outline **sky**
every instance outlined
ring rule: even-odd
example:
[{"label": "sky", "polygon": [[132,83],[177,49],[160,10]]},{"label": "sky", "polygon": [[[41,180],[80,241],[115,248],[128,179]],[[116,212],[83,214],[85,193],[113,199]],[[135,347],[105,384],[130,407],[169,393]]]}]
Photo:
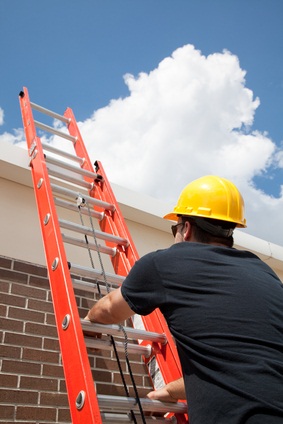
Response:
[{"label": "sky", "polygon": [[[218,175],[231,180],[240,190],[245,200],[248,228],[242,231],[273,243],[283,245],[283,118],[283,0],[50,0],[46,2],[35,0],[0,0],[0,141],[8,141],[21,147],[25,144],[18,95],[24,86],[28,88],[31,100],[62,115],[67,106],[73,109],[91,159],[101,161],[111,182],[156,198],[174,206],[182,189],[191,181],[204,175]],[[49,143],[58,143],[57,137],[51,137]]]}]

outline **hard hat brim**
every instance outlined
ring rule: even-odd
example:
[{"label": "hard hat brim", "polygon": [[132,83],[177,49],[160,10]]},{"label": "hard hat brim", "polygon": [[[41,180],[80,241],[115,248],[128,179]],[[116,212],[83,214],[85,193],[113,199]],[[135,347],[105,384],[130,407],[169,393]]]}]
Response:
[{"label": "hard hat brim", "polygon": [[168,213],[170,214],[165,214],[167,215],[163,216],[163,219],[175,221],[178,221],[178,217],[177,214],[173,213]]}]

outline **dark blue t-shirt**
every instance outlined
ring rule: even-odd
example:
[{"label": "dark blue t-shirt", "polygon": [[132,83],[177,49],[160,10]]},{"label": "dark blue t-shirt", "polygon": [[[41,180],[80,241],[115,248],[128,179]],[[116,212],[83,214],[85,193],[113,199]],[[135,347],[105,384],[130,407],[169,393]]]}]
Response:
[{"label": "dark blue t-shirt", "polygon": [[176,341],[185,381],[190,420],[190,424],[261,424],[283,424],[283,287],[279,279],[270,267],[250,252],[199,243],[183,242],[174,245],[167,249],[147,254],[136,263],[122,285],[122,294],[133,311],[141,315],[147,315],[157,308],[161,310]]}]

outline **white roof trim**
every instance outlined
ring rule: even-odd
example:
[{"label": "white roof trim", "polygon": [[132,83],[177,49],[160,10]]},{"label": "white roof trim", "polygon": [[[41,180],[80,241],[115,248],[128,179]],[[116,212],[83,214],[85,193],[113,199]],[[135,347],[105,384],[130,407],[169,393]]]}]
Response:
[{"label": "white roof trim", "polygon": [[[112,183],[111,186],[119,204],[123,214],[126,219],[146,225],[162,231],[170,231],[170,226],[167,221],[161,218],[172,209],[172,205],[160,201],[144,194],[138,193]],[[32,183],[31,174],[29,168],[29,159],[26,150],[10,143],[2,141],[0,155],[0,177],[31,187]],[[235,230],[234,234],[235,246],[240,249],[245,249],[253,252],[259,256],[272,267],[283,270],[283,247],[250,235],[242,230]]]}]

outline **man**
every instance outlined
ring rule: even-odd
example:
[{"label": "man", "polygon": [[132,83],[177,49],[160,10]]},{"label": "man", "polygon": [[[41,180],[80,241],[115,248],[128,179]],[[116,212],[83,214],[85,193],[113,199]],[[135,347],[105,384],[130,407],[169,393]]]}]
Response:
[{"label": "man", "polygon": [[214,176],[207,176],[191,182],[182,192],[173,213],[168,214],[163,218],[178,221],[171,227],[176,242],[169,248],[148,254],[136,262],[121,288],[104,297],[88,312],[87,320],[105,324],[118,323],[135,313],[146,315],[158,307],[162,312],[175,339],[182,367],[184,380],[173,381],[163,389],[149,394],[149,398],[174,401],[186,394],[190,424],[276,424],[283,423],[283,297],[282,284],[274,272],[253,253],[233,249],[233,231],[235,227],[246,227],[243,199],[236,187],[228,180]]}]

